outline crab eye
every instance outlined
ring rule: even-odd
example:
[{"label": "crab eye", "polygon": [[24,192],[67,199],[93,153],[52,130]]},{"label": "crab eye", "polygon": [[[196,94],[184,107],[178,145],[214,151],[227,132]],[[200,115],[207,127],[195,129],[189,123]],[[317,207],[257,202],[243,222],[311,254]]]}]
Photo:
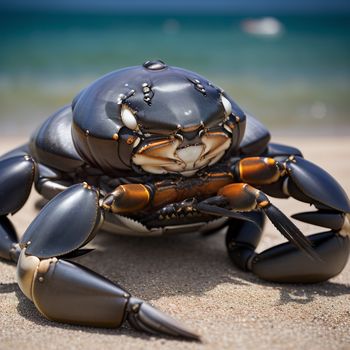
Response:
[{"label": "crab eye", "polygon": [[231,115],[232,111],[232,106],[229,100],[222,95],[221,96],[221,101],[225,110],[225,112],[226,116],[227,116]]},{"label": "crab eye", "polygon": [[134,115],[130,109],[127,106],[123,105],[121,111],[121,118],[124,125],[128,128],[132,130],[136,130],[138,126],[137,123],[136,119]]}]

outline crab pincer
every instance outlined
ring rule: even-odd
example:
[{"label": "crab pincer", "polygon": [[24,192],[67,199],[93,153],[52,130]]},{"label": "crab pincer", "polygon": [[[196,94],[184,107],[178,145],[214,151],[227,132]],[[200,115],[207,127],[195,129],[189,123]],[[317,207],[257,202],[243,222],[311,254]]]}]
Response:
[{"label": "crab pincer", "polygon": [[[99,192],[85,183],[75,185],[58,195],[46,205],[24,234],[20,244],[22,250],[17,267],[17,278],[20,288],[27,297],[32,300],[40,312],[49,319],[61,322],[94,326],[119,328],[127,319],[131,325],[137,329],[151,333],[165,334],[184,338],[199,340],[198,336],[182,327],[179,323],[155,309],[142,300],[134,298],[128,292],[118,285],[90,270],[76,263],[66,261],[64,257],[70,257],[72,253],[79,252],[79,248],[93,238],[103,219],[103,213],[99,205]],[[68,224],[63,234],[59,234],[62,230],[62,223]],[[85,220],[75,220],[76,216],[85,217]]]}]

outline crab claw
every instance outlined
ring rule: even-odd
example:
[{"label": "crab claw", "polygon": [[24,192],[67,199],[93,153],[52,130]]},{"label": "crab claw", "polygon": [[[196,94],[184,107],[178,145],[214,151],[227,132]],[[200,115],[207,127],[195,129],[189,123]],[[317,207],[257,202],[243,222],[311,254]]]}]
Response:
[{"label": "crab claw", "polygon": [[128,302],[127,308],[128,312],[127,319],[129,322],[135,329],[155,334],[164,334],[177,337],[184,338],[190,340],[200,341],[200,337],[194,333],[189,331],[184,328],[176,321],[153,307],[142,300],[137,298],[131,297]]}]

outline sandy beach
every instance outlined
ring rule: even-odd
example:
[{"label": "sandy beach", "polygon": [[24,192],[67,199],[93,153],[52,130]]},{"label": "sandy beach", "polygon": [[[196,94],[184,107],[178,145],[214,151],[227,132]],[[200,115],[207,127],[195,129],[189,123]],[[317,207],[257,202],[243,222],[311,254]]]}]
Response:
[{"label": "sandy beach", "polygon": [[[128,324],[117,330],[81,327],[55,323],[42,317],[31,302],[22,294],[15,281],[15,265],[0,261],[0,349],[10,349],[112,349],[335,349],[350,349],[350,265],[348,264],[341,274],[327,282],[311,285],[275,284],[262,281],[250,273],[243,273],[231,264],[226,253],[223,232],[206,238],[194,234],[163,238],[143,238],[121,237],[101,232],[90,245],[95,251],[76,260],[129,290],[133,295],[142,298],[182,322],[202,336],[202,343],[187,342],[165,337],[156,337],[134,331]],[[334,176],[343,186],[346,191],[350,193],[349,137],[329,138],[303,137],[273,139],[273,141],[296,146],[302,150],[306,158],[318,164]],[[20,236],[36,214],[35,203],[39,197],[34,191],[23,210],[14,215],[13,220]],[[272,200],[281,210],[288,214],[308,210],[308,205],[291,200]],[[259,251],[284,240],[280,234],[268,223]],[[23,138],[13,139],[2,137],[0,143],[0,154],[24,142]],[[305,234],[323,231],[306,224],[299,224]]]}]

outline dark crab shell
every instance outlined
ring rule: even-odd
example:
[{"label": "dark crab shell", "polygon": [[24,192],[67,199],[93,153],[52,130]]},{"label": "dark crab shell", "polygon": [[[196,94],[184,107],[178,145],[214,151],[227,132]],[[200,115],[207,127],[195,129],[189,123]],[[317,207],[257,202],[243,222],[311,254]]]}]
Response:
[{"label": "dark crab shell", "polygon": [[[224,156],[214,165],[226,170],[231,165],[230,158],[263,154],[267,149],[270,135],[267,129],[253,117],[244,113],[227,94],[197,74],[183,69],[168,67],[161,63],[152,62],[143,66],[127,68],[110,73],[93,83],[79,94],[70,105],[65,106],[51,115],[37,130],[32,136],[30,143],[9,153],[1,158],[29,153],[38,164],[38,178],[43,178],[47,189],[42,190],[41,183],[36,185],[38,190],[45,198],[50,199],[65,186],[88,179],[100,184],[97,179],[101,176],[113,179],[121,177],[138,177],[142,170],[134,163],[130,165],[130,159],[142,146],[142,142],[153,142],[158,139],[169,138],[176,133],[181,133],[189,144],[197,142],[191,135],[193,127],[199,124],[209,130],[205,135],[211,132],[225,132],[228,137],[231,132],[231,143]],[[178,222],[172,226],[167,222],[156,222],[157,229],[151,232],[140,223],[113,214],[105,216],[108,230],[119,233],[148,235],[169,232],[186,232],[194,229],[188,221]],[[124,125],[121,114],[121,108],[125,105],[133,111],[139,125],[136,130],[132,130]],[[197,231],[204,231],[209,227],[207,221],[195,222]],[[140,145],[135,148],[129,143],[129,139],[136,136],[141,138]],[[222,95],[231,103],[232,112],[229,116],[223,102]],[[230,133],[222,124],[228,116],[225,126],[232,121],[234,126]],[[145,175],[156,180],[155,174],[149,173]],[[194,133],[200,138],[200,132],[197,128]]]},{"label": "dark crab shell", "polygon": [[[72,130],[72,135],[75,147],[79,154],[87,163],[102,170],[107,174],[130,170],[140,171],[132,167],[131,160],[133,152],[133,141],[138,137],[144,139],[145,135],[152,137],[168,136],[176,133],[177,129],[188,130],[192,127],[200,124],[209,129],[217,126],[224,119],[225,111],[221,98],[222,94],[229,100],[232,106],[231,119],[239,121],[231,136],[233,141],[227,153],[231,153],[234,148],[238,148],[244,134],[246,117],[244,113],[233,100],[220,89],[211,84],[208,80],[193,72],[175,67],[169,67],[160,61],[147,62],[142,66],[138,66],[117,70],[102,77],[94,82],[80,93],[74,100],[72,106],[73,119]],[[123,105],[128,107],[134,114],[138,125],[136,130],[132,130],[125,126],[121,117],[121,109]]]}]

